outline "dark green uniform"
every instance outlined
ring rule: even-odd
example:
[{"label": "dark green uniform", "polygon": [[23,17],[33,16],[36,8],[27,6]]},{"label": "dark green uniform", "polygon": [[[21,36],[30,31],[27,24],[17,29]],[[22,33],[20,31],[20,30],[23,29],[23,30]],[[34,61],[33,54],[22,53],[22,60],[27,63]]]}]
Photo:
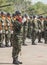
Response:
[{"label": "dark green uniform", "polygon": [[28,38],[31,38],[31,20],[29,20],[28,24],[27,35]]},{"label": "dark green uniform", "polygon": [[12,17],[10,25],[10,37],[11,47],[13,43],[13,25],[15,14],[12,14]]},{"label": "dark green uniform", "polygon": [[10,25],[10,39],[11,45],[12,47],[13,39],[13,22],[11,22]]},{"label": "dark green uniform", "polygon": [[42,33],[42,29],[41,20],[38,20],[38,42],[41,43]]},{"label": "dark green uniform", "polygon": [[27,34],[28,22],[28,18],[27,14],[24,14],[23,21],[22,19],[23,25],[23,45],[27,46],[26,45],[28,44],[25,44],[25,39],[26,41]]},{"label": "dark green uniform", "polygon": [[13,59],[13,63],[16,64],[18,63],[18,57],[19,53],[21,50],[21,44],[19,36],[20,36],[21,27],[21,23],[17,20],[15,20],[13,24],[13,42],[12,47],[13,45],[12,55]]},{"label": "dark green uniform", "polygon": [[36,29],[35,20],[33,18],[32,22],[32,26],[31,24],[32,28],[32,29],[31,33],[33,34],[31,34],[32,38],[32,45],[35,45],[36,35]]},{"label": "dark green uniform", "polygon": [[28,27],[27,22],[26,20],[23,24],[23,45],[26,45],[25,42],[27,35],[27,25]]},{"label": "dark green uniform", "polygon": [[42,31],[42,38],[44,38],[44,20],[42,19],[41,23],[42,29],[41,27]]},{"label": "dark green uniform", "polygon": [[47,43],[47,20],[44,20],[44,35],[45,43]]},{"label": "dark green uniform", "polygon": [[1,19],[0,22],[0,47],[2,47],[3,39],[3,35],[2,24]]}]

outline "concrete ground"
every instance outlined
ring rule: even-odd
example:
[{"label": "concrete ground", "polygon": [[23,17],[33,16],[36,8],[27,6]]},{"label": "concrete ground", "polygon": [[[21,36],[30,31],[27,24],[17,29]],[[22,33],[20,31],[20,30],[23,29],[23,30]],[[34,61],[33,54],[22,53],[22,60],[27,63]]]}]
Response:
[{"label": "concrete ground", "polygon": [[[23,64],[21,65],[47,65],[47,43],[46,45],[43,40],[43,43],[37,43],[37,40],[36,43],[38,45],[31,45],[31,40],[27,39],[26,42],[27,46],[22,46],[21,54],[19,54],[19,60],[23,62]],[[4,48],[0,48],[0,65],[15,65],[11,63],[13,62],[11,61],[13,61],[12,58],[12,47],[7,47],[9,48],[6,47]]]}]

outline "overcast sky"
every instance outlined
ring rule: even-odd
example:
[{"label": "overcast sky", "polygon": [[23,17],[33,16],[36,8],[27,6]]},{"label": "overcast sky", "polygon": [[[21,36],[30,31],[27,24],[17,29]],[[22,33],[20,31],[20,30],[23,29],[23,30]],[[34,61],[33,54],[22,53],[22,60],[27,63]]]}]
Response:
[{"label": "overcast sky", "polygon": [[39,1],[43,2],[43,3],[47,4],[47,0],[30,0],[34,3],[33,4]]}]

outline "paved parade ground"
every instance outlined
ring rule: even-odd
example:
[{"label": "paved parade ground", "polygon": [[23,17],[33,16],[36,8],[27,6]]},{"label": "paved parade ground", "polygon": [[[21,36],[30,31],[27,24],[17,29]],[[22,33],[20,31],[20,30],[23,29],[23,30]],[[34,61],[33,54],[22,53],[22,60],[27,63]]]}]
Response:
[{"label": "paved parade ground", "polygon": [[[19,53],[19,60],[23,62],[23,64],[21,65],[47,65],[47,44],[41,43],[38,44],[36,41],[37,45],[31,45],[30,41],[28,39],[28,43],[26,40],[27,46],[22,46],[21,55]],[[6,47],[4,48],[0,48],[0,65],[13,65],[15,64],[12,64],[12,60],[13,62],[12,57],[12,47]]]}]

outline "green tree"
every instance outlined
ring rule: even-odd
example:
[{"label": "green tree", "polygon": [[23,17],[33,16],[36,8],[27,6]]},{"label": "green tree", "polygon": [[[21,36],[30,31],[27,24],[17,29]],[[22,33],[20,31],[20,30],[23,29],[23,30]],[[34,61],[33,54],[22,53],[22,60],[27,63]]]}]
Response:
[{"label": "green tree", "polygon": [[[40,14],[47,15],[46,11],[47,13],[47,4],[45,4],[41,2],[37,2],[37,3],[28,8],[28,9],[30,12],[31,13],[36,15],[37,13],[37,15]],[[43,14],[44,13],[46,14]]]}]

